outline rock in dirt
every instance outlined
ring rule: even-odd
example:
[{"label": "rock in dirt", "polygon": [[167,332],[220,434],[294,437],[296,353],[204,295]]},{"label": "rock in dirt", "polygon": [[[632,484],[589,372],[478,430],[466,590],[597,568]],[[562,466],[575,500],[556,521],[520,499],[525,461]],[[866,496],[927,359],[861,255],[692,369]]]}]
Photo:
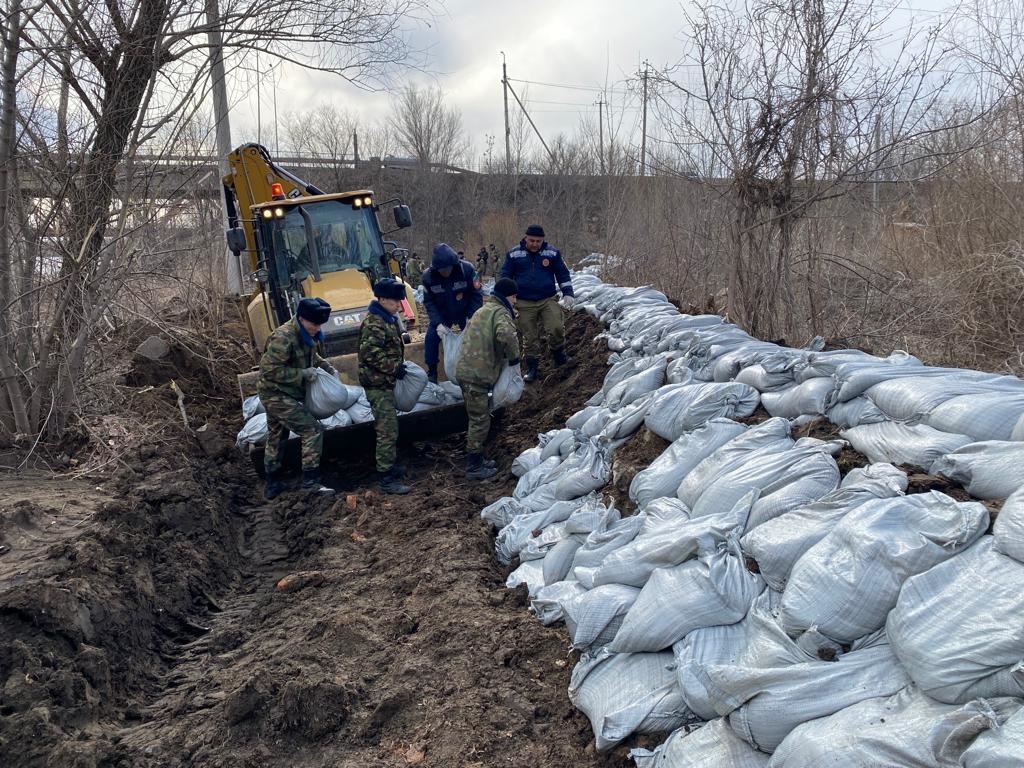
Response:
[{"label": "rock in dirt", "polygon": [[319,571],[307,571],[290,574],[279,580],[276,585],[276,590],[284,593],[295,592],[308,587],[317,587],[323,584],[325,580],[324,574]]}]

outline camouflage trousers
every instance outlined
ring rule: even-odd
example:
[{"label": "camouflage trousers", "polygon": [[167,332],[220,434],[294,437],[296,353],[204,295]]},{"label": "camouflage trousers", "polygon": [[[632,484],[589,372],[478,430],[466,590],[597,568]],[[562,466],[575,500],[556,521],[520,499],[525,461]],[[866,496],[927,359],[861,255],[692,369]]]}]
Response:
[{"label": "camouflage trousers", "polygon": [[561,349],[565,343],[565,337],[563,313],[555,296],[538,301],[518,300],[516,305],[518,330],[521,337],[521,346],[524,357],[540,357],[543,352],[543,339],[547,338],[549,349]]},{"label": "camouflage trousers", "polygon": [[302,466],[303,470],[317,470],[320,465],[323,441],[323,427],[319,422],[305,407],[303,402],[279,395],[260,400],[266,410],[268,434],[264,458],[264,467],[268,474],[278,472],[282,467],[281,452],[290,430],[301,437]]},{"label": "camouflage trousers", "polygon": [[490,429],[491,419],[489,397],[489,387],[474,384],[464,383],[462,388],[468,420],[466,449],[468,453],[481,453]]},{"label": "camouflage trousers", "polygon": [[376,468],[379,472],[386,472],[394,466],[396,460],[398,433],[399,429],[393,389],[366,388],[365,392],[371,406],[375,418],[376,446],[375,454]]}]

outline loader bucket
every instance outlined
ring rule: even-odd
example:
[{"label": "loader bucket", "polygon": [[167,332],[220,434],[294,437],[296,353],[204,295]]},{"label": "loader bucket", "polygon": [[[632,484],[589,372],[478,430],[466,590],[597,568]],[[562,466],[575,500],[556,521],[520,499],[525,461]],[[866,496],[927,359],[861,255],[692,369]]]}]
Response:
[{"label": "loader bucket", "polygon": [[[399,441],[424,441],[439,436],[465,430],[468,423],[464,405],[460,402],[399,415]],[[338,457],[352,456],[372,452],[375,436],[373,422],[328,429],[324,433],[324,457]],[[336,369],[345,384],[358,385],[358,365],[356,352],[327,358]],[[241,400],[256,393],[258,371],[254,369],[237,377]],[[424,345],[421,340],[405,345],[405,359],[426,368],[424,357]],[[299,466],[300,447],[298,438],[288,440],[284,457],[286,465]],[[249,446],[249,454],[258,473],[263,474],[263,445]],[[442,361],[439,367],[439,379],[446,379]]]}]

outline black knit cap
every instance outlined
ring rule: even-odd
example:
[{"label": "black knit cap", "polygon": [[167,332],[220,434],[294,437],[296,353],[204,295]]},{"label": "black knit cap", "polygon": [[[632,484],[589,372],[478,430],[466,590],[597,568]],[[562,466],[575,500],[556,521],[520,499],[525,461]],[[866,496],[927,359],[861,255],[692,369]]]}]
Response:
[{"label": "black knit cap", "polygon": [[505,297],[517,295],[518,291],[517,283],[511,278],[504,277],[497,280],[492,291],[493,294],[498,296]]},{"label": "black knit cap", "polygon": [[405,289],[402,283],[393,278],[384,278],[377,281],[373,288],[373,292],[376,297],[389,299],[400,300],[406,298]]},{"label": "black knit cap", "polygon": [[532,224],[527,227],[525,234],[532,237],[544,237],[545,233],[543,227],[537,224]]},{"label": "black knit cap", "polygon": [[329,320],[331,312],[331,305],[321,298],[315,298],[305,297],[299,301],[296,312],[297,316],[318,325],[322,325]]}]

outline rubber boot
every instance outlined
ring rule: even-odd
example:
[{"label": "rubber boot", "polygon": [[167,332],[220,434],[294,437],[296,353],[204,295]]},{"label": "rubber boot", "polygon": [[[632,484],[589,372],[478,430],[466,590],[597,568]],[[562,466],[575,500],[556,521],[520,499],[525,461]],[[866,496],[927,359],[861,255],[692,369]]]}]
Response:
[{"label": "rubber boot", "polygon": [[535,357],[527,357],[525,360],[527,370],[524,376],[524,382],[529,383],[536,381],[539,375],[539,360]]},{"label": "rubber boot", "polygon": [[317,468],[316,470],[303,470],[302,490],[308,492],[323,494],[334,494],[335,490],[323,484],[321,480],[320,472]]},{"label": "rubber boot", "polygon": [[466,479],[474,481],[482,481],[494,476],[497,472],[496,467],[487,467],[484,463],[482,453],[473,453],[467,455],[466,464]]},{"label": "rubber boot", "polygon": [[493,468],[497,467],[497,463],[495,459],[490,458],[483,454],[481,454],[481,459],[483,466],[489,468]]},{"label": "rubber boot", "polygon": [[563,347],[552,350],[552,356],[556,366],[561,366],[566,364],[570,360]]},{"label": "rubber boot", "polygon": [[265,500],[272,500],[288,489],[287,485],[282,479],[278,471],[273,473],[268,473],[266,479],[264,493]]},{"label": "rubber boot", "polygon": [[430,366],[427,373],[428,382],[435,384],[439,383],[438,382],[438,377],[437,366]]},{"label": "rubber boot", "polygon": [[393,467],[386,472],[380,473],[379,486],[381,492],[385,494],[398,495],[403,495],[411,492],[411,487],[402,483],[395,467]]}]

